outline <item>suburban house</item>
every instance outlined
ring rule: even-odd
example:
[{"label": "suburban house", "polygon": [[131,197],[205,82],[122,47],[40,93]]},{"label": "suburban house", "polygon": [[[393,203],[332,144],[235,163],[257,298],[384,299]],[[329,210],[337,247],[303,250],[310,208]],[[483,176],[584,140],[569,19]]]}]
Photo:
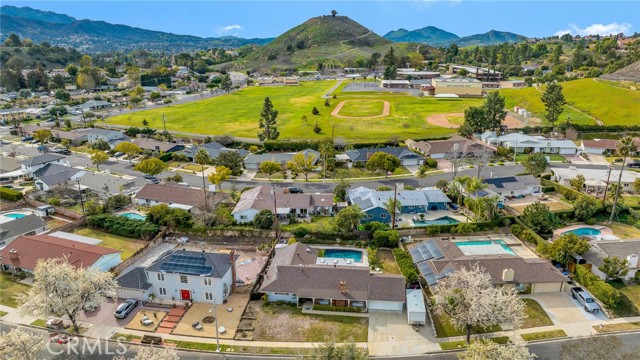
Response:
[{"label": "suburban house", "polygon": [[67,166],[50,163],[34,172],[32,176],[35,179],[34,183],[36,188],[44,191],[48,191],[59,185],[64,185],[71,181],[76,181],[86,175],[89,172]]},{"label": "suburban house", "polygon": [[[555,180],[563,186],[571,187],[571,180],[575,179],[579,174],[585,177],[584,189],[588,192],[603,193],[606,188],[608,183],[617,183],[620,173],[620,169],[603,169],[577,168],[571,165],[569,168],[551,167],[550,169]],[[640,177],[640,173],[634,171],[622,170],[621,185],[621,191],[626,192],[634,192],[634,182]]]},{"label": "suburban house", "polygon": [[[0,223],[0,248],[4,247],[11,243],[15,239],[19,236],[24,235],[34,235],[43,233],[47,231],[47,227],[46,223],[42,218],[35,214],[31,214],[26,216],[12,219],[12,220]],[[3,216],[2,218],[7,218]]]},{"label": "suburban house", "polygon": [[[547,260],[536,258],[522,258],[506,252],[498,255],[491,255],[465,254],[461,247],[450,241],[437,239],[430,239],[413,245],[409,251],[420,274],[431,288],[437,286],[438,282],[461,268],[470,269],[477,265],[490,275],[493,285],[497,287],[515,288],[519,291],[532,293],[557,292],[564,291],[568,283],[569,279],[565,276]],[[491,244],[495,246],[502,246],[499,244]]]},{"label": "suburban house", "polygon": [[57,140],[57,141],[68,140],[70,144],[74,146],[80,146],[83,142],[88,141],[88,133],[91,129],[73,129],[75,130],[68,131],[56,130],[52,130],[52,134],[53,138]]},{"label": "suburban house", "polygon": [[38,170],[50,164],[55,164],[63,166],[70,167],[69,162],[65,160],[65,157],[61,155],[46,153],[47,154],[38,155],[32,158],[27,159],[20,162],[22,171],[29,177],[33,177],[33,174]]},{"label": "suburban house", "polygon": [[591,243],[589,250],[581,256],[584,259],[591,265],[591,271],[605,281],[606,275],[599,269],[604,263],[604,259],[616,257],[622,260],[627,260],[629,271],[624,278],[626,280],[633,279],[638,271],[638,258],[640,255],[640,240],[636,239],[623,240],[625,241],[615,240],[603,240]]},{"label": "suburban house", "polygon": [[[579,147],[580,152],[588,154],[605,155],[615,155],[617,150],[617,140],[607,139],[594,139],[592,140],[581,140],[581,144]],[[637,154],[640,147],[640,138],[634,138],[634,142],[637,149],[633,153]]]},{"label": "suburban house", "polygon": [[440,159],[445,158],[446,154],[454,151],[471,156],[475,156],[483,151],[487,151],[492,154],[495,153],[495,148],[492,146],[474,139],[470,139],[457,135],[455,135],[446,140],[432,141],[421,141],[417,142],[412,140],[408,140],[405,142],[409,148],[426,156],[428,156],[434,159]]},{"label": "suburban house", "polygon": [[535,153],[539,152],[547,154],[574,155],[578,152],[578,146],[571,140],[546,138],[541,136],[531,136],[518,133],[512,133],[500,136],[491,131],[487,131],[484,133],[476,136],[480,139],[490,145],[516,149],[516,153],[523,153],[530,152]]},{"label": "suburban house", "polygon": [[207,198],[205,203],[205,197],[202,189],[192,188],[187,185],[183,185],[171,182],[167,183],[157,184],[148,183],[131,198],[134,204],[145,206],[151,206],[159,204],[166,204],[173,208],[179,208],[195,213],[204,211],[207,207],[211,210],[215,208],[218,204],[227,202],[230,198],[230,195],[222,192],[211,192],[207,190]]},{"label": "suburban house", "polygon": [[110,107],[114,107],[116,104],[110,102],[99,100],[90,100],[83,103],[72,108],[71,111],[74,112],[81,111],[79,112],[91,111],[108,108]]},{"label": "suburban house", "polygon": [[236,281],[236,261],[238,257],[232,249],[229,253],[219,253],[188,251],[183,249],[171,251],[162,255],[147,268],[138,267],[124,273],[116,279],[119,285],[117,292],[118,298],[134,298],[140,300],[148,300],[151,294],[156,299],[168,301],[188,301],[221,304],[228,298]]},{"label": "suburban house", "polygon": [[103,129],[99,128],[93,128],[86,132],[87,140],[89,143],[93,143],[97,141],[106,141],[112,149],[121,142],[130,141],[130,138],[120,131]]},{"label": "suburban house", "polygon": [[202,145],[190,146],[185,147],[184,149],[177,152],[177,154],[181,155],[185,155],[189,161],[194,161],[194,157],[197,152],[201,149],[205,150],[213,160],[217,159],[219,155],[223,152],[236,152],[242,157],[246,156],[249,152],[243,149],[237,149],[227,148],[221,144],[216,142],[210,142]]},{"label": "suburban house", "polygon": [[[287,162],[291,161],[294,155],[298,153],[281,153],[271,152],[273,153],[255,154],[250,154],[245,158],[244,163],[246,170],[258,170],[262,162],[269,161],[273,161],[279,163],[284,167],[286,166]],[[300,152],[306,157],[313,156],[313,160],[312,163],[313,165],[317,164],[321,154],[317,151],[312,149],[307,149]]]},{"label": "suburban house", "polygon": [[[445,210],[451,201],[442,191],[436,188],[425,188],[413,190],[397,190],[396,195],[397,201],[401,206],[397,210],[397,214],[414,214],[425,213],[429,211]],[[365,223],[375,221],[386,223],[391,222],[391,215],[384,204],[394,198],[394,191],[379,191],[363,187],[357,188],[348,190],[348,200],[351,205],[356,205],[360,207],[364,215],[361,222]]]},{"label": "suburban house", "polygon": [[391,311],[401,313],[404,307],[405,297],[405,279],[402,275],[371,274],[367,263],[348,263],[334,259],[320,257],[317,249],[301,243],[295,243],[279,248],[276,252],[266,272],[260,291],[266,294],[269,302],[283,301],[302,306],[326,305],[331,306],[347,306],[360,308],[364,311]]},{"label": "suburban house", "polygon": [[79,179],[79,185],[81,191],[89,190],[104,198],[119,194],[126,191],[131,190],[135,187],[135,178],[130,176],[122,176],[112,175],[108,173],[86,171]]},{"label": "suburban house", "polygon": [[157,151],[163,153],[170,153],[179,151],[184,149],[186,147],[183,145],[174,143],[158,141],[154,139],[146,138],[137,138],[131,141],[143,150],[152,151]]},{"label": "suburban house", "polygon": [[273,213],[275,205],[278,218],[283,221],[287,221],[290,217],[294,217],[299,220],[309,219],[313,215],[329,216],[334,214],[333,194],[327,193],[292,193],[286,192],[282,189],[276,188],[275,193],[273,188],[269,186],[260,186],[243,192],[232,213],[237,223],[247,223],[253,221],[256,214],[262,210],[268,210]]},{"label": "suburban house", "polygon": [[86,268],[95,268],[106,272],[121,262],[121,251],[76,241],[65,239],[47,235],[27,235],[16,238],[10,245],[0,250],[0,263],[4,271],[20,272],[22,271],[31,273],[35,268],[37,261],[41,259],[49,259],[54,258],[67,257],[69,263],[77,267]]},{"label": "suburban house", "polygon": [[422,165],[424,162],[424,157],[410,150],[406,147],[385,147],[381,148],[365,148],[345,151],[348,158],[348,167],[357,166],[365,166],[368,159],[374,154],[378,152],[386,153],[395,156],[399,159],[402,166],[413,165]]},{"label": "suburban house", "polygon": [[483,181],[487,186],[486,188],[477,192],[475,196],[499,196],[499,203],[504,203],[505,198],[522,197],[529,195],[538,196],[542,195],[542,188],[538,180],[532,175],[517,175],[504,177],[483,179]]},{"label": "suburban house", "polygon": [[20,161],[12,157],[4,156],[0,156],[0,178],[3,178],[2,174],[9,174],[3,177],[11,177],[10,174],[14,173],[19,176],[24,174],[21,169]]}]

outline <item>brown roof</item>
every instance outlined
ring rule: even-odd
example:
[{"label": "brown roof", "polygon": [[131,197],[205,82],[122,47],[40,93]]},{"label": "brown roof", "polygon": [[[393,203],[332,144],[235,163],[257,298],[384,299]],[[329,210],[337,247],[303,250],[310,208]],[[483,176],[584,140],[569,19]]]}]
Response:
[{"label": "brown roof", "polygon": [[139,147],[144,150],[153,150],[151,151],[159,150],[163,152],[167,152],[179,144],[158,141],[153,139],[145,138],[137,138],[132,140],[132,144],[133,143]]},{"label": "brown roof", "polygon": [[490,146],[479,141],[475,140],[468,139],[458,135],[455,135],[450,138],[446,140],[434,141],[429,141],[428,144],[430,146],[428,154],[439,154],[448,152],[452,150],[456,144],[458,144],[459,150],[463,152],[472,153],[478,152],[485,149],[493,151],[494,149]]},{"label": "brown roof", "polygon": [[53,137],[61,139],[66,139],[71,141],[75,140],[84,136],[86,136],[86,131],[79,130],[65,131],[57,130],[53,130],[52,133]]},{"label": "brown roof", "polygon": [[429,154],[430,152],[431,147],[427,142],[423,141],[406,140],[405,143],[409,148],[416,150],[424,154]]},{"label": "brown roof", "polygon": [[[333,194],[325,193],[318,194],[302,193],[282,193],[278,192],[276,199],[276,208],[308,209],[312,207],[320,207],[318,206],[328,207],[333,205]],[[260,186],[244,192],[233,211],[234,214],[248,209],[262,210],[267,209],[273,212],[274,202],[270,187],[264,186]]]},{"label": "brown roof", "polygon": [[[84,268],[92,265],[104,255],[119,253],[120,251],[98,246],[46,235],[33,235],[31,236],[21,236],[17,238],[6,247],[0,251],[0,263],[10,265],[19,268],[31,270],[35,269],[36,264],[39,259],[46,259],[67,256],[69,263],[75,266]],[[19,257],[17,260],[12,260],[9,252],[13,250],[16,250]]]},{"label": "brown roof", "polygon": [[[205,208],[205,203],[202,189],[193,188],[175,183],[167,183],[163,184],[146,184],[134,197],[141,199],[150,200],[163,203],[172,203],[193,206],[199,208]],[[208,196],[209,205],[215,205],[229,198],[229,194],[218,192],[207,192]]]},{"label": "brown roof", "polygon": [[388,301],[393,301],[404,302],[405,300],[406,284],[405,279],[402,275],[386,274],[381,274],[377,275],[371,275],[369,283],[369,300]]},{"label": "brown roof", "polygon": [[598,148],[609,149],[613,149],[613,150],[617,149],[617,140],[603,139],[599,139],[601,140],[582,140],[583,147]]}]

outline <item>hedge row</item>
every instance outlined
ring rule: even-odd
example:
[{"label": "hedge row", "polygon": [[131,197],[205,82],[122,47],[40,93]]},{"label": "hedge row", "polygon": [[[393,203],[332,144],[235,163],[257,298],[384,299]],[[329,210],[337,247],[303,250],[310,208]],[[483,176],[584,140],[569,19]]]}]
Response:
[{"label": "hedge row", "polygon": [[541,179],[541,185],[545,187],[551,186],[560,194],[570,201],[574,201],[581,196],[585,196],[585,194],[573,189],[567,187],[555,182],[549,180]]},{"label": "hedge row", "polygon": [[0,187],[0,199],[8,201],[16,201],[21,200],[23,196],[22,192],[15,190],[3,187]]},{"label": "hedge row", "polygon": [[616,307],[620,301],[622,297],[620,292],[594,274],[588,269],[582,266],[576,265],[574,272],[575,280],[581,284],[593,295],[609,308]]},{"label": "hedge row", "polygon": [[149,239],[156,235],[160,230],[159,226],[142,220],[131,219],[123,216],[108,214],[101,214],[88,217],[87,224],[91,227],[101,229],[111,234],[126,237],[142,239]]},{"label": "hedge row", "polygon": [[313,310],[323,311],[327,311],[346,312],[358,313],[362,312],[362,308],[358,307],[348,306],[338,306],[326,305],[316,304],[313,306]]},{"label": "hedge row", "polygon": [[[628,126],[620,125],[613,125],[603,126],[597,125],[575,124],[571,124],[571,127],[580,132],[595,132],[599,133],[604,132],[621,132],[640,131],[640,125],[632,125]],[[519,130],[525,134],[536,133],[542,133],[554,131],[554,127],[550,126],[535,126],[533,127],[525,127]]]},{"label": "hedge row", "polygon": [[393,254],[400,269],[402,273],[406,279],[408,283],[413,283],[418,281],[418,277],[416,268],[410,255],[408,252],[400,248],[393,249]]},{"label": "hedge row", "polygon": [[312,231],[307,227],[303,226],[299,226],[292,230],[292,233],[296,239],[302,239],[308,236],[314,239],[321,240],[330,240],[334,241],[338,238],[345,240],[358,240],[367,238],[367,232],[360,231],[350,232],[338,232],[330,230],[326,231],[319,230],[317,231]]},{"label": "hedge row", "polygon": [[546,243],[546,240],[529,228],[523,221],[516,217],[515,222],[511,229],[512,234],[521,240],[521,241],[528,242],[537,246],[541,243]]},{"label": "hedge row", "polygon": [[463,223],[443,225],[431,225],[426,227],[425,230],[428,235],[435,235],[445,233],[457,234],[458,233],[465,234],[476,231],[482,231],[491,230],[497,227],[508,225],[514,223],[514,216],[506,216],[495,220],[485,222]]}]

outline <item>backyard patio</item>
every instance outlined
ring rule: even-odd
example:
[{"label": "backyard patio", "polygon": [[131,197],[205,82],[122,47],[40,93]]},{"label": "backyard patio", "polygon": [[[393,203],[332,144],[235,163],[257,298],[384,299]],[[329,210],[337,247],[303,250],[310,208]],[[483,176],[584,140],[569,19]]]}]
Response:
[{"label": "backyard patio", "polygon": [[[205,337],[216,338],[216,333],[213,309],[212,304],[196,302],[189,308],[171,334],[180,335]],[[233,293],[228,299],[226,304],[217,305],[218,327],[227,330],[219,335],[220,338],[229,339],[233,339],[241,317],[244,310],[249,300],[249,294]],[[197,321],[201,326],[200,330],[193,326]]]}]

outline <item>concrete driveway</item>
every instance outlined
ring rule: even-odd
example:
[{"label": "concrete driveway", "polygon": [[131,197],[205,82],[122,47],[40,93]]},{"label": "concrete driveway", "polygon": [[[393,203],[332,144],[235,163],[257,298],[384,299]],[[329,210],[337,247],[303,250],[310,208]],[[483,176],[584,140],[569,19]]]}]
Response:
[{"label": "concrete driveway", "polygon": [[606,316],[601,312],[595,313],[590,313],[584,310],[583,306],[568,293],[558,293],[546,293],[526,295],[524,297],[536,300],[545,310],[555,325],[569,324],[574,323],[597,320],[607,320]]},{"label": "concrete driveway", "polygon": [[369,315],[368,348],[370,356],[405,355],[422,354],[428,351],[440,350],[439,344],[435,342],[435,337],[430,325],[420,327],[419,332],[414,330],[412,326],[408,323],[406,311],[402,313],[375,311],[371,311]]}]

